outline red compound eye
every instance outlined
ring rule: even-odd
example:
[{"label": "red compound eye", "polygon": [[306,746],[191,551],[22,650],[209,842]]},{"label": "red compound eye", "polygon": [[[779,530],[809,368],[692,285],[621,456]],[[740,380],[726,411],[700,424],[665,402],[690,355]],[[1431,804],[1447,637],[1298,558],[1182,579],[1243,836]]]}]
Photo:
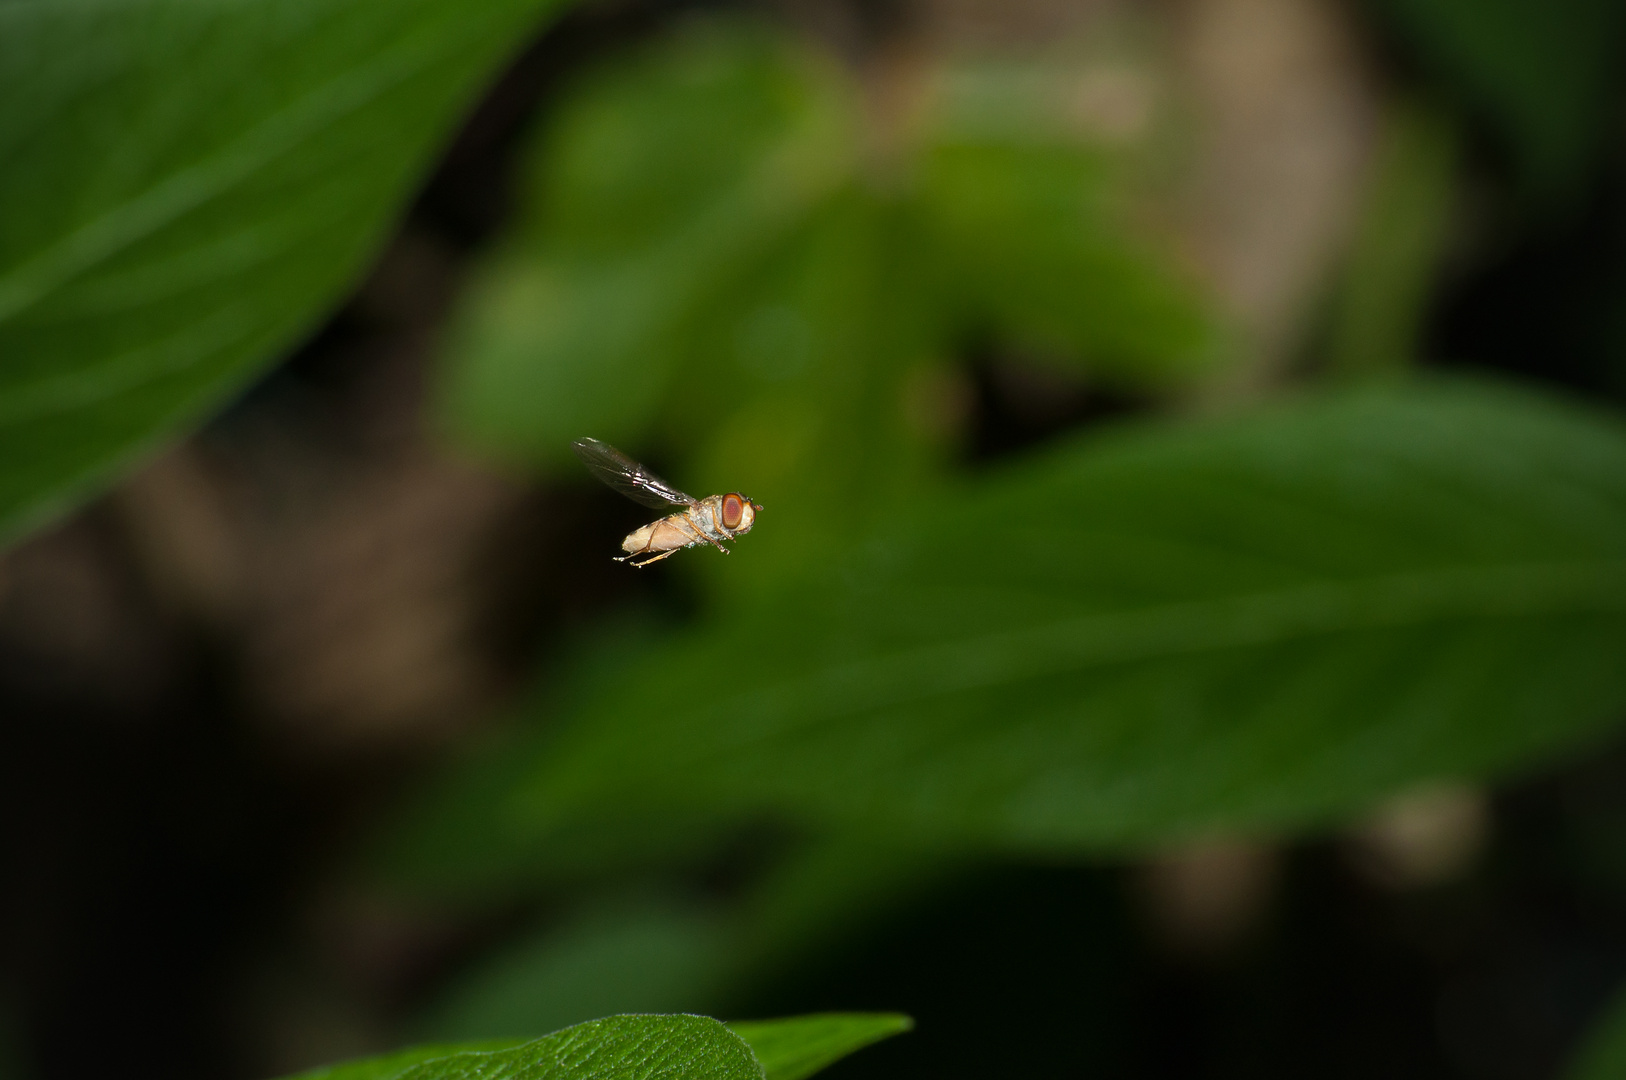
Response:
[{"label": "red compound eye", "polygon": [[728,494],[722,500],[722,524],[726,529],[733,530],[738,528],[743,518],[743,500],[736,494]]}]

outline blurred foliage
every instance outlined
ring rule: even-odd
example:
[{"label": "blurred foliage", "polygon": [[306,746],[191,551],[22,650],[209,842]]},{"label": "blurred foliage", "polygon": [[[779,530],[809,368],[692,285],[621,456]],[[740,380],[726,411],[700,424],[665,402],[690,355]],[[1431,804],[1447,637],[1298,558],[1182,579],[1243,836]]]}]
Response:
[{"label": "blurred foliage", "polygon": [[[942,468],[963,439],[964,356],[988,347],[1145,395],[1191,390],[1234,346],[1155,228],[1154,174],[1172,136],[1157,112],[1105,126],[1060,107],[1086,68],[1054,61],[948,61],[860,87],[829,64],[761,30],[706,22],[644,48],[587,78],[541,129],[524,173],[522,224],[481,269],[449,343],[444,415],[459,437],[498,455],[552,468],[579,434],[673,451],[689,476],[750,492],[768,508],[726,569],[698,559],[679,570],[710,582],[701,625],[668,636],[619,623],[546,675],[522,725],[459,769],[395,839],[393,867],[421,885],[487,897],[538,883],[658,879],[721,850],[746,822],[771,821],[811,838],[726,903],[643,902],[555,925],[526,949],[475,966],[442,1003],[430,1030],[467,1036],[539,1030],[608,987],[620,1007],[717,1009],[818,940],[990,853],[1063,855],[1154,849],[1219,832],[1280,833],[1327,826],[1419,782],[1493,778],[1561,752],[1619,719],[1626,697],[1618,656],[1626,642],[1626,432],[1615,419],[1497,385],[1429,382],[1298,400],[1226,421],[1126,425],[957,482]],[[1429,104],[1393,107],[1319,359],[1335,374],[1397,374],[1413,362],[1456,205],[1457,124]]]},{"label": "blurred foliage", "polygon": [[[590,894],[576,915],[552,918],[526,941],[506,941],[487,958],[467,966],[442,992],[420,1029],[433,1039],[458,1040],[526,1036],[613,1011],[683,1011],[725,1015],[788,969],[806,964],[827,947],[965,872],[964,855],[881,842],[856,832],[794,843],[750,882],[742,894],[725,901],[699,895],[653,894],[646,885],[629,895]],[[650,863],[634,859],[634,866],[647,873]]]},{"label": "blurred foliage", "polygon": [[[523,181],[527,207],[515,236],[479,275],[449,350],[448,415],[459,436],[508,456],[553,463],[572,438],[588,433],[616,442],[703,445],[745,491],[774,491],[782,506],[843,506],[849,523],[916,471],[954,425],[953,403],[937,393],[945,362],[971,342],[992,337],[1131,386],[1174,386],[1212,364],[1219,343],[1200,296],[1149,234],[1127,225],[1130,180],[1149,140],[1099,137],[1066,110],[1073,69],[987,64],[913,74],[917,103],[872,102],[832,63],[759,28],[705,22],[623,59],[584,82],[539,135]],[[781,533],[823,540],[830,530],[806,518]]]},{"label": "blurred foliage", "polygon": [[406,860],[433,877],[485,876],[547,850],[553,833],[632,816],[697,821],[767,812],[986,847],[1068,850],[1165,843],[1218,829],[1295,829],[1358,809],[1396,787],[1436,777],[1477,777],[1542,758],[1621,714],[1626,683],[1618,658],[1626,641],[1626,432],[1616,420],[1498,388],[1448,384],[1300,402],[1225,423],[1139,426],[1065,446],[927,501],[901,506],[760,609],[738,611],[667,644],[647,647],[541,707],[548,724],[492,751],[501,769],[472,767],[426,818]]},{"label": "blurred foliage", "polygon": [[[1626,708],[1626,430],[1618,418],[1499,383],[1418,380],[1342,394],[1306,392],[1250,414],[1128,422],[957,477],[973,409],[967,359],[1027,361],[1082,386],[1182,402],[1237,348],[1163,220],[1158,171],[1179,153],[1179,118],[1126,67],[1092,67],[1100,58],[879,58],[863,76],[765,27],[694,22],[589,74],[546,119],[526,152],[515,227],[476,269],[447,344],[438,415],[464,443],[545,470],[582,434],[669,456],[681,482],[748,490],[768,507],[734,560],[700,555],[653,573],[708,575],[701,614],[681,631],[636,614],[582,635],[494,745],[471,754],[398,835],[393,864],[418,882],[494,900],[543,882],[580,891],[532,940],[470,967],[422,1021],[437,1036],[513,1036],[628,1008],[721,1010],[746,985],[989,854],[1078,859],[1235,832],[1272,835],[1330,826],[1419,781],[1502,778],[1599,736]],[[313,325],[353,278],[473,94],[549,6],[544,0],[192,3],[138,0],[114,5],[0,4],[0,532],[14,536],[221,401]],[[1384,0],[1377,6],[1435,85],[1394,111],[1316,368],[1346,374],[1394,372],[1412,360],[1446,240],[1467,117],[1497,134],[1533,206],[1565,205],[1594,177],[1618,116],[1626,9],[1611,0]],[[683,1075],[795,1080],[909,1023],[898,1016],[833,1016],[727,1026],[695,1016],[617,1016],[521,1045],[433,1046],[304,1074],[308,1080]],[[755,828],[771,839],[726,897],[687,895],[672,883]],[[1578,1076],[1618,1072],[1619,1019],[1607,1021]]]},{"label": "blurred foliage", "polygon": [[1391,109],[1360,224],[1345,265],[1343,279],[1333,301],[1324,359],[1333,373],[1346,376],[1397,374],[1420,359],[1421,329],[1448,238],[1456,197],[1457,133],[1437,111],[1411,102]]},{"label": "blurred foliage", "polygon": [[0,251],[0,535],[10,536],[80,498],[181,425],[198,422],[313,327],[353,280],[484,79],[552,5],[544,0],[482,0],[474,5],[433,0],[266,0],[234,6],[141,0],[113,5],[0,4]]},{"label": "blurred foliage", "polygon": [[623,1015],[588,1021],[520,1045],[428,1046],[301,1073],[300,1080],[604,1080],[802,1080],[844,1056],[887,1037],[908,1030],[909,1018],[887,1014],[832,1014],[728,1025],[715,1020],[689,1015]]},{"label": "blurred foliage", "polygon": [[508,941],[486,965],[477,965],[446,987],[434,1012],[423,1023],[434,1038],[467,1039],[524,1036],[616,1012],[718,1011],[718,996],[738,963],[732,929],[716,911],[701,905],[600,903],[562,925],[556,920],[530,940]]},{"label": "blurred foliage", "polygon": [[1468,110],[1487,121],[1514,162],[1531,199],[1548,204],[1572,200],[1586,183],[1619,119],[1626,58],[1626,6],[1615,0],[1375,0],[1375,4],[1432,76]]}]

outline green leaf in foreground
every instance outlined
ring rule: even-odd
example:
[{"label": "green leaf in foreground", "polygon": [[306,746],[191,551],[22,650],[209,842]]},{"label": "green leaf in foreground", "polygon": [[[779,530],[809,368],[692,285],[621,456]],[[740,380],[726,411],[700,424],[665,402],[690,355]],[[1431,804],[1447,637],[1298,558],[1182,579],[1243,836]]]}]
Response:
[{"label": "green leaf in foreground", "polygon": [[392,1080],[419,1063],[511,1048],[518,1040],[496,1040],[488,1042],[478,1042],[422,1045],[375,1057],[344,1062],[314,1069],[299,1074],[292,1080]]},{"label": "green leaf in foreground", "polygon": [[749,1044],[765,1071],[767,1080],[802,1080],[855,1051],[912,1029],[913,1023],[909,1017],[899,1014],[831,1013],[771,1021],[735,1022],[728,1026]]},{"label": "green leaf in foreground", "polygon": [[296,1080],[663,1080],[762,1080],[763,1072],[745,1041],[716,1019],[689,1015],[621,1015],[575,1025],[529,1042],[495,1049],[475,1048],[427,1047],[302,1073]]},{"label": "green leaf in foreground", "polygon": [[[773,812],[1018,849],[1160,844],[1206,830],[1300,828],[1355,811],[1390,791],[1428,779],[1493,777],[1542,761],[1620,718],[1626,705],[1626,431],[1617,419],[1499,386],[1449,383],[1345,393],[1212,423],[1127,427],[1068,445],[969,483],[958,496],[906,508],[772,606],[730,611],[728,619],[633,656],[564,696],[547,737],[502,751],[516,783],[456,785],[432,815],[524,851],[566,828],[611,816]],[[456,836],[439,835],[434,850],[456,853]]]},{"label": "green leaf in foreground", "polygon": [[726,1025],[706,1017],[687,1015],[620,1015],[578,1024],[529,1042],[422,1047],[304,1072],[293,1080],[662,1080],[801,1080],[853,1052],[912,1027],[909,1018],[894,1014],[828,1014]]},{"label": "green leaf in foreground", "polygon": [[133,455],[217,405],[311,326],[349,283],[422,174],[428,160],[490,70],[520,43],[551,0],[256,0],[227,4],[131,0],[115,4],[0,4],[0,257],[0,535],[12,534],[106,480]]}]

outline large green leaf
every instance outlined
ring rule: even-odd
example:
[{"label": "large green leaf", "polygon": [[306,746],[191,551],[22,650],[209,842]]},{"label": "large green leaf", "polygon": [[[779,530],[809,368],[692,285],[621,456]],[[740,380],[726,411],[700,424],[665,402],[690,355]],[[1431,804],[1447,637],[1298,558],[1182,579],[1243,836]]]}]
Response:
[{"label": "large green leaf", "polygon": [[530,1042],[425,1046],[304,1072],[295,1080],[662,1080],[802,1080],[848,1054],[912,1027],[909,1018],[894,1014],[828,1014],[730,1025],[695,1015],[618,1015],[574,1025]]},{"label": "large green leaf", "polygon": [[298,1080],[660,1080],[762,1080],[764,1073],[746,1042],[717,1020],[691,1015],[620,1015],[578,1024],[526,1043],[491,1049],[480,1047],[423,1047],[300,1074]]},{"label": "large green leaf", "polygon": [[1073,443],[966,485],[957,497],[917,504],[807,571],[806,585],[768,608],[731,611],[708,628],[642,651],[566,692],[547,737],[501,750],[512,782],[452,785],[464,830],[516,850],[602,816],[776,812],[1019,848],[1159,843],[1212,829],[1301,827],[1352,811],[1401,786],[1437,777],[1487,777],[1540,761],[1622,716],[1626,696],[1626,434],[1618,420],[1504,388],[1455,383],[1365,391],[1307,400],[1224,422],[1128,427]]},{"label": "large green leaf", "polygon": [[675,41],[636,53],[587,80],[539,135],[524,185],[526,208],[518,235],[478,276],[451,340],[447,406],[458,431],[482,446],[544,459],[563,454],[570,439],[588,433],[619,440],[639,430],[665,396],[674,366],[693,351],[690,340],[760,263],[852,169],[851,110],[838,80],[805,53],[758,30],[702,23]]},{"label": "large green leaf", "polygon": [[[449,339],[444,409],[457,434],[483,450],[543,463],[565,458],[569,440],[584,435],[693,448],[756,476],[778,472],[822,499],[887,488],[875,463],[907,457],[910,442],[931,448],[956,420],[952,394],[919,393],[909,379],[972,339],[1005,342],[1083,362],[1090,373],[1160,388],[1203,369],[1218,355],[1215,332],[1195,285],[1173,270],[1173,256],[1135,224],[1126,146],[1084,146],[1077,131],[1032,131],[1038,100],[971,124],[959,95],[946,94],[917,132],[866,126],[857,85],[833,64],[760,29],[715,24],[693,27],[583,80],[539,134],[524,187],[524,226],[477,274]],[[837,463],[862,441],[897,450],[871,461],[867,486]],[[1023,70],[970,81],[1022,84]],[[738,454],[744,437],[775,442]]]},{"label": "large green leaf", "polygon": [[750,1044],[769,1080],[803,1080],[856,1050],[910,1030],[913,1025],[909,1017],[898,1014],[864,1014],[830,1013],[772,1021],[738,1022],[728,1025]]},{"label": "large green leaf", "polygon": [[412,1067],[428,1061],[496,1050],[510,1049],[521,1040],[495,1040],[490,1042],[466,1042],[451,1044],[431,1044],[415,1046],[388,1054],[315,1068],[297,1075],[297,1080],[392,1080]]},{"label": "large green leaf", "polygon": [[11,533],[109,478],[129,458],[220,403],[314,323],[355,275],[480,83],[556,0],[247,0],[226,5],[164,0],[91,3],[22,1],[0,4],[0,307],[0,533]]}]

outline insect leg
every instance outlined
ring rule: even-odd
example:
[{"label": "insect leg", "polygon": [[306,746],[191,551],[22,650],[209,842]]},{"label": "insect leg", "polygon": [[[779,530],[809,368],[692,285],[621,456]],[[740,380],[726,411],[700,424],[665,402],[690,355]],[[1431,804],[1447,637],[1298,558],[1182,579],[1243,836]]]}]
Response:
[{"label": "insect leg", "polygon": [[[672,548],[647,558],[640,562],[632,562],[631,565],[641,568],[654,562],[669,557],[683,548]],[[625,558],[632,558],[632,555]]]},{"label": "insect leg", "polygon": [[697,540],[703,540],[724,554],[730,554],[729,549],[725,547],[719,542],[703,532],[696,530],[697,534]]},{"label": "insect leg", "polygon": [[723,553],[728,555],[729,551],[717,541],[702,531],[685,517],[680,519],[684,528],[694,539],[695,544],[702,541],[709,543]]}]

